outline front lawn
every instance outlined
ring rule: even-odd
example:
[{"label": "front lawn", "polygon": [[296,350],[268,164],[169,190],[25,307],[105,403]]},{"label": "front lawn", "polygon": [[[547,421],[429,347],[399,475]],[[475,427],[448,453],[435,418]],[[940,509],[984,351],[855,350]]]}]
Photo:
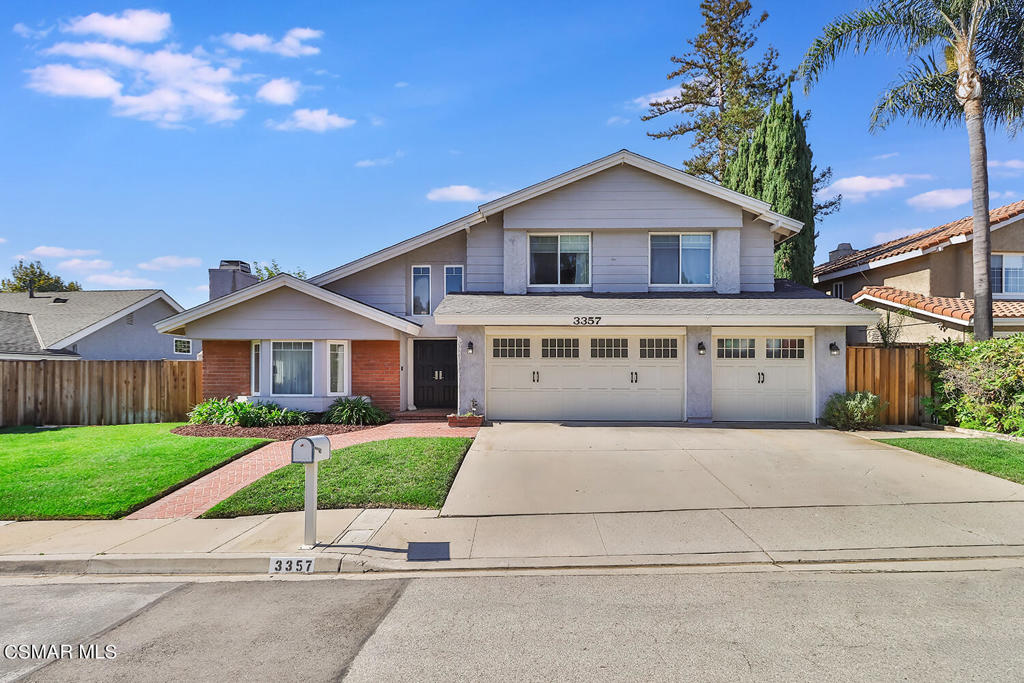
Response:
[{"label": "front lawn", "polygon": [[[435,437],[431,438],[400,438],[364,443],[333,451],[331,458],[318,464],[318,508],[387,507],[436,509],[441,507],[472,439],[465,438]],[[275,471],[244,488],[207,511],[202,517],[219,518],[303,510],[304,465],[293,464]]]},{"label": "front lawn", "polygon": [[28,427],[0,430],[0,520],[20,519],[117,518],[129,513],[181,484],[224,463],[241,453],[268,442],[260,439],[242,438],[207,438],[180,436],[169,432],[181,423],[146,424],[45,429]]},{"label": "front lawn", "polygon": [[988,438],[898,438],[894,439],[879,439],[880,442],[947,461],[1012,481],[1024,484],[1024,444]]}]

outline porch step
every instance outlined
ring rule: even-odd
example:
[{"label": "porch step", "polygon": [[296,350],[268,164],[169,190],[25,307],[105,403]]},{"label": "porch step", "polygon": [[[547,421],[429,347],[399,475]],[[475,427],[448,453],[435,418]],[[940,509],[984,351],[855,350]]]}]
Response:
[{"label": "porch step", "polygon": [[421,409],[412,411],[401,411],[393,415],[396,420],[409,421],[438,422],[443,422],[447,420],[447,415],[455,411],[447,409]]}]

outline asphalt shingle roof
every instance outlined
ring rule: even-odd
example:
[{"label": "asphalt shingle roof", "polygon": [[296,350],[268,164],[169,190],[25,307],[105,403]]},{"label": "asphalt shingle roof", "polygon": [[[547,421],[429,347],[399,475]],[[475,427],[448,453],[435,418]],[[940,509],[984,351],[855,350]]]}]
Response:
[{"label": "asphalt shingle roof", "polygon": [[[45,348],[52,346],[57,342],[160,291],[156,289],[136,290],[111,290],[60,292],[38,292],[33,299],[26,293],[0,293],[0,311],[31,315]],[[53,303],[57,297],[68,300],[66,303]]]},{"label": "asphalt shingle roof", "polygon": [[[953,237],[973,234],[973,217],[967,216],[952,222],[934,227],[858,251],[815,268],[814,275],[819,277],[887,258],[930,248],[946,243]],[[990,210],[990,222],[994,225],[1024,214],[1024,200]]]},{"label": "asphalt shingle roof", "polygon": [[582,310],[588,315],[691,315],[695,316],[794,315],[850,315],[865,312],[862,308],[810,288],[801,286],[786,280],[777,280],[775,292],[749,292],[738,294],[719,294],[712,292],[636,293],[569,293],[512,295],[496,293],[474,293],[448,294],[435,311],[435,315],[471,315],[500,316],[525,315],[579,315]]},{"label": "asphalt shingle roof", "polygon": [[[884,286],[866,286],[853,296],[853,300],[868,296],[913,308],[928,313],[954,318],[968,322],[972,320],[974,312],[974,300],[965,298],[925,296],[917,293]],[[993,318],[1024,318],[1024,301],[1002,300],[994,300],[993,305]]]}]

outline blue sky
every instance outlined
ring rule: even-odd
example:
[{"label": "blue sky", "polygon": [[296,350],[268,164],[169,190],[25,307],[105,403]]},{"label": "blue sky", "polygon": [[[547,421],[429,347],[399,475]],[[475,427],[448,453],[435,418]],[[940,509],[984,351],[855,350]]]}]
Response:
[{"label": "blue sky", "polygon": [[[644,133],[660,124],[640,122],[643,98],[668,86],[669,56],[685,51],[684,40],[701,30],[697,2],[475,3],[169,2],[146,4],[6,0],[0,7],[0,90],[0,271],[25,255],[90,288],[163,287],[187,307],[205,300],[206,270],[223,258],[278,261],[314,274],[463,215],[493,195],[517,189],[624,147],[677,167],[689,155],[688,141],[651,140]],[[969,179],[965,131],[899,124],[877,135],[866,131],[871,104],[902,62],[901,58],[846,58],[799,106],[812,111],[809,135],[818,165],[831,165],[846,197],[842,211],[820,224],[819,258],[841,240],[858,246],[967,215]],[[783,66],[795,66],[812,37],[835,13],[859,3],[761,2],[754,4],[771,15],[760,36],[780,50]],[[993,206],[1024,198],[1024,141],[989,131]]]}]

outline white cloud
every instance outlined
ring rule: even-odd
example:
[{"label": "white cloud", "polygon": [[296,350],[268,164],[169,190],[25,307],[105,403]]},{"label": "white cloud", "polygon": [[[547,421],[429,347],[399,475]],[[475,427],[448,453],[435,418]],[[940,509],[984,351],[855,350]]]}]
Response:
[{"label": "white cloud", "polygon": [[136,276],[131,270],[124,270],[120,271],[113,271],[109,273],[88,275],[85,280],[89,283],[115,288],[148,288],[158,284],[154,281],[149,279]]},{"label": "white cloud", "polygon": [[992,160],[988,162],[988,166],[996,168],[1006,168],[1016,170],[1024,170],[1024,160],[1018,159],[1011,159],[1002,161],[998,160]]},{"label": "white cloud", "polygon": [[277,78],[267,82],[260,87],[256,94],[257,98],[269,103],[283,105],[291,105],[298,99],[301,83],[287,78]]},{"label": "white cloud", "polygon": [[399,81],[394,84],[395,89],[396,88],[404,88],[409,86],[409,83],[405,81]]},{"label": "white cloud", "polygon": [[466,185],[451,185],[449,186],[432,189],[427,193],[426,198],[431,201],[456,202],[484,202],[492,200],[504,195],[504,193],[495,191],[486,192],[478,188]]},{"label": "white cloud", "polygon": [[63,270],[74,270],[78,271],[93,270],[103,270],[108,269],[113,265],[110,261],[102,259],[95,259],[87,260],[75,258],[58,263],[57,268]]},{"label": "white cloud", "polygon": [[872,156],[872,160],[883,160],[897,157],[900,154],[897,152],[892,152],[888,153],[884,153]]},{"label": "white cloud", "polygon": [[104,71],[97,69],[81,69],[65,64],[51,64],[28,70],[29,78],[28,87],[42,93],[56,96],[98,98],[119,98],[122,87],[120,83]]},{"label": "white cloud", "polygon": [[881,244],[910,234],[921,229],[919,228],[899,228],[894,230],[877,232],[872,237],[873,241],[872,244]]},{"label": "white cloud", "polygon": [[52,31],[52,26],[44,29],[34,29],[21,22],[17,22],[12,28],[12,31],[23,38],[38,40],[44,38]]},{"label": "white cloud", "polygon": [[383,126],[386,120],[379,116],[370,114],[368,118],[371,125],[376,127]]},{"label": "white cloud", "polygon": [[353,119],[347,118],[330,113],[325,108],[316,110],[304,109],[298,109],[292,112],[291,116],[286,120],[279,122],[268,121],[268,126],[276,130],[289,131],[304,130],[322,133],[330,130],[350,127],[357,122]]},{"label": "white cloud", "polygon": [[95,12],[86,16],[74,18],[67,24],[61,27],[61,31],[76,34],[94,34],[129,43],[156,42],[164,39],[170,30],[171,26],[170,14],[148,10],[129,9],[120,14],[105,15]]},{"label": "white cloud", "polygon": [[322,31],[309,28],[293,28],[287,32],[281,40],[276,42],[269,36],[265,34],[251,34],[235,33],[222,36],[222,40],[235,50],[255,50],[261,52],[277,54],[286,57],[296,57],[314,55],[320,53],[320,48],[305,44],[305,41],[317,39],[323,35]]},{"label": "white cloud", "polygon": [[103,61],[122,66],[134,67],[139,65],[143,58],[143,53],[138,50],[121,45],[116,45],[111,43],[95,42],[74,43],[60,42],[42,51],[43,55],[54,55],[67,56],[85,60]]},{"label": "white cloud", "polygon": [[378,158],[358,160],[354,165],[357,168],[364,168],[384,166],[390,166],[398,159],[404,157],[404,153],[400,150],[388,156]]},{"label": "white cloud", "polygon": [[29,254],[36,257],[71,258],[95,255],[100,252],[95,249],[71,249],[63,247],[41,245],[30,250]]},{"label": "white cloud", "polygon": [[653,92],[630,100],[627,104],[631,109],[645,109],[649,107],[651,102],[665,100],[680,95],[680,85],[673,85],[656,92]]},{"label": "white cloud", "polygon": [[968,203],[971,199],[971,190],[967,188],[943,188],[921,193],[906,200],[908,205],[921,210],[929,211],[955,207]]},{"label": "white cloud", "polygon": [[612,126],[618,126],[627,125],[630,121],[630,119],[620,116],[616,115],[608,118],[605,125]]},{"label": "white cloud", "polygon": [[7,242],[6,238],[4,238],[0,237],[0,244],[2,244]]},{"label": "white cloud", "polygon": [[186,267],[197,267],[201,265],[201,259],[197,257],[183,257],[170,255],[153,258],[149,261],[137,264],[140,269],[154,271],[165,270],[169,270]]},{"label": "white cloud", "polygon": [[923,180],[932,178],[926,174],[893,174],[885,176],[865,176],[861,175],[841,178],[819,191],[818,196],[824,198],[833,197],[839,194],[843,195],[844,199],[854,202],[862,201],[871,196],[894,189],[905,187],[909,180]]},{"label": "white cloud", "polygon": [[204,293],[204,294],[209,292],[209,284],[201,284],[203,285],[198,285],[191,288],[190,289],[195,292],[200,293]]}]

